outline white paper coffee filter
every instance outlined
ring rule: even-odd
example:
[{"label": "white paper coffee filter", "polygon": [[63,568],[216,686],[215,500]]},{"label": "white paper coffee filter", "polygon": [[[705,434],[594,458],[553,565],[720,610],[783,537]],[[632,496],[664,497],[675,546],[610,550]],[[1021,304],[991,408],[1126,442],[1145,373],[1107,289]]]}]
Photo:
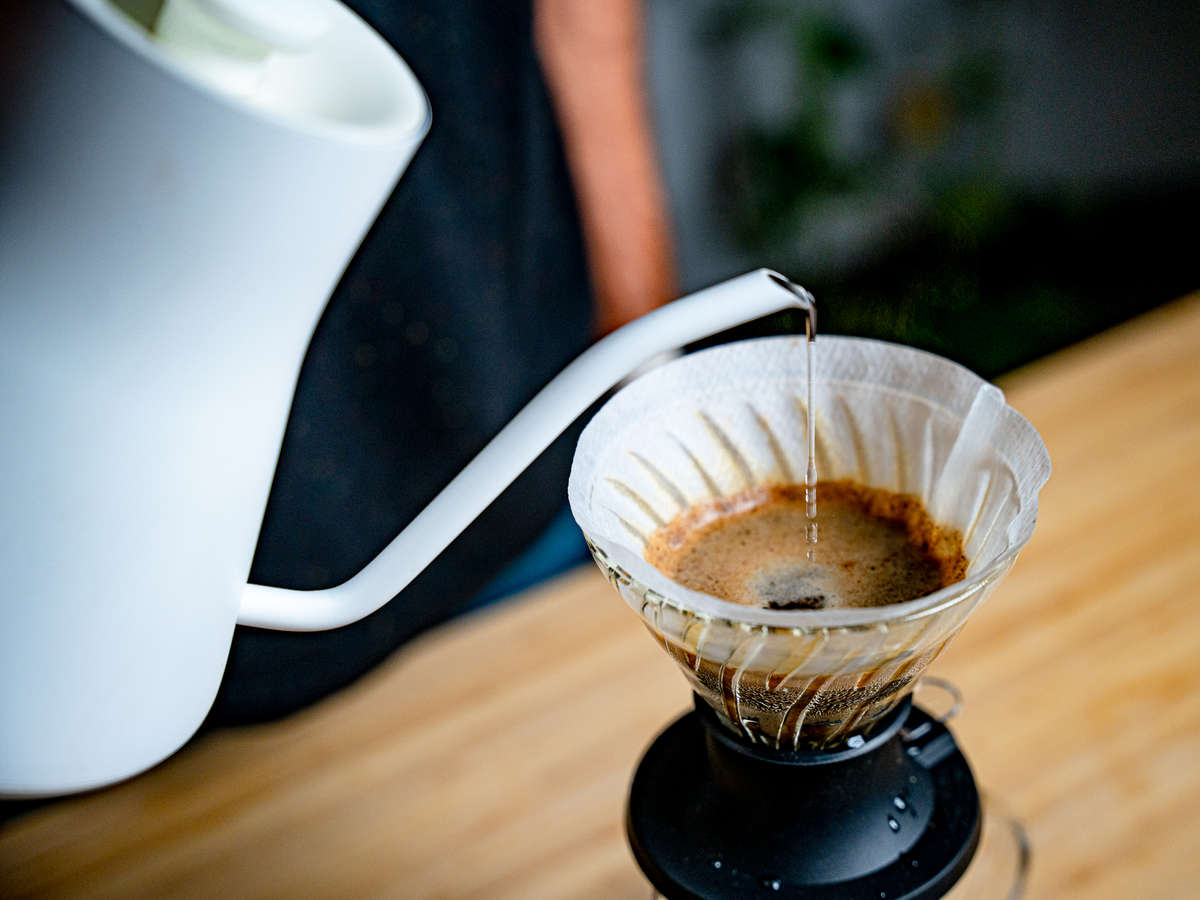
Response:
[{"label": "white paper coffee filter", "polygon": [[[569,483],[569,498],[576,521],[592,543],[640,583],[698,612],[769,625],[826,627],[887,618],[889,608],[784,611],[752,610],[686,589],[667,579],[641,558],[649,535],[688,507],[769,483],[802,483],[807,462],[807,368],[804,338],[778,337],[727,344],[679,359],[643,376],[616,394],[591,421],[579,440]],[[1003,393],[960,365],[913,348],[871,340],[821,336],[814,347],[817,465],[820,479],[851,478],[868,485],[920,496],[936,521],[960,530],[969,561],[968,582],[1009,561],[1031,536],[1037,513],[1037,493],[1051,472],[1047,450],[1032,425],[1004,402]],[[916,603],[937,604],[938,594],[902,606],[910,616]]]}]

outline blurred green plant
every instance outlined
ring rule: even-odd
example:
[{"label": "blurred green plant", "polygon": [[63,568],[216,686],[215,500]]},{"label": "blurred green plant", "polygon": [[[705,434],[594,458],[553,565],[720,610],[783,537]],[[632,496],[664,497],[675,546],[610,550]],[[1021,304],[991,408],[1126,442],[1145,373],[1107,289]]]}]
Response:
[{"label": "blurred green plant", "polygon": [[[795,255],[829,203],[848,200],[863,203],[898,192],[897,180],[916,170],[918,217],[961,237],[964,227],[976,234],[1003,219],[1005,193],[984,140],[981,149],[963,154],[957,144],[967,130],[984,130],[1002,95],[1002,57],[985,35],[972,33],[972,40],[952,40],[974,21],[971,4],[946,3],[938,18],[952,23],[945,46],[926,56],[945,56],[945,63],[931,68],[926,60],[896,74],[883,64],[865,29],[848,19],[806,7],[757,1],[719,6],[705,31],[712,47],[728,51],[763,33],[785,37],[797,92],[777,121],[745,123],[720,149],[717,177],[718,203],[732,238],[747,252],[786,261]],[[835,135],[844,130],[837,101],[849,85],[875,109],[870,144],[852,155],[836,145]]]},{"label": "blurred green plant", "polygon": [[[725,229],[752,264],[775,266],[817,292],[823,331],[898,341],[941,353],[990,378],[1195,288],[1192,223],[1200,184],[1133,185],[1106,193],[1090,188],[1037,194],[1017,189],[1000,176],[996,150],[1000,142],[998,112],[1018,75],[1000,50],[995,16],[1004,3],[937,0],[888,5],[892,15],[912,14],[900,44],[913,46],[911,55],[901,60],[872,43],[871,31],[825,6],[753,0],[721,4],[705,24],[704,34],[713,53],[729,62],[739,52],[783,45],[797,91],[773,116],[744,122],[720,149],[714,182]],[[906,206],[906,214],[860,252],[831,261],[812,251],[831,210],[868,210],[888,204]],[[803,330],[800,316],[784,313],[726,335],[722,339]],[[846,114],[862,115],[869,110],[861,144],[849,151],[836,139],[847,132]],[[847,91],[857,94],[858,103],[840,104]]]}]

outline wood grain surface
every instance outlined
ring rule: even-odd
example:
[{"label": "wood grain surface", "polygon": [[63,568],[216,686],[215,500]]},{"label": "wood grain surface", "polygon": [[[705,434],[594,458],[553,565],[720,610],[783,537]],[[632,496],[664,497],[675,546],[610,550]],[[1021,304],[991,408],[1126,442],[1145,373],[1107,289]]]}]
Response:
[{"label": "wood grain surface", "polygon": [[[154,770],[119,786],[29,811],[0,826],[0,897],[331,897],[646,898],[650,894],[625,845],[621,823],[628,781],[644,746],[690,702],[685,682],[598,573],[584,568],[525,596],[450,624],[411,644],[356,686],[281,723],[208,734]],[[1200,306],[1199,295],[1142,318],[1010,376],[1001,385],[1046,438],[1056,471],[1043,492],[1037,532],[1013,572],[931,670],[961,686],[967,707],[953,727],[983,786],[1026,823],[1035,853],[1028,897],[1043,898],[1190,898],[1200,894]]]}]

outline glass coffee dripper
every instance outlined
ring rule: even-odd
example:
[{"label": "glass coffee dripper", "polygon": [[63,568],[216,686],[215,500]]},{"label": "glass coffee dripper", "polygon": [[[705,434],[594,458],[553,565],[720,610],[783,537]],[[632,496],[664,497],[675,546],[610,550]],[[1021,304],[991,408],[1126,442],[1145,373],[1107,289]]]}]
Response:
[{"label": "glass coffee dripper", "polygon": [[722,723],[749,742],[780,750],[832,750],[863,737],[914,688],[919,676],[962,627],[969,615],[991,592],[1012,565],[1011,558],[972,584],[961,582],[942,592],[937,602],[906,612],[901,605],[872,620],[808,625],[766,623],[750,608],[739,618],[715,617],[688,607],[638,582],[594,543],[588,543],[597,564],[667,652],[677,661],[694,692],[713,709]]},{"label": "glass coffee dripper", "polygon": [[[785,336],[724,345],[675,361],[642,377],[612,398],[590,423],[580,440],[571,476],[570,503],[597,564],[680,669],[697,697],[697,716],[710,724],[708,760],[694,763],[698,778],[725,781],[733,753],[834,778],[849,768],[816,768],[894,740],[913,758],[921,757],[910,696],[922,673],[1002,580],[1033,533],[1038,491],[1049,476],[1049,455],[1033,427],[1005,403],[1001,392],[959,365],[919,350],[870,340],[819,338],[813,396],[817,469],[822,479],[849,478],[867,485],[919,496],[937,523],[960,530],[969,564],[964,580],[922,598],[880,607],[781,611],[738,605],[676,585],[641,558],[650,533],[695,504],[727,498],[773,483],[798,483],[806,467],[808,374],[801,340]],[[888,843],[887,828],[902,821],[888,815],[871,864],[847,857],[846,866],[879,865],[846,877],[871,879],[918,845]],[[768,796],[774,784],[800,777],[766,765],[738,783],[758,783]],[[635,854],[655,885],[675,884],[659,871],[630,825]],[[979,839],[979,821],[964,838],[966,865]],[[979,804],[965,759],[958,779],[970,781],[970,803]],[[769,891],[786,889],[787,878],[766,878]],[[948,883],[929,884],[933,892],[914,896],[944,896]],[[920,729],[945,728],[926,717]],[[648,751],[646,763],[677,723]]]}]

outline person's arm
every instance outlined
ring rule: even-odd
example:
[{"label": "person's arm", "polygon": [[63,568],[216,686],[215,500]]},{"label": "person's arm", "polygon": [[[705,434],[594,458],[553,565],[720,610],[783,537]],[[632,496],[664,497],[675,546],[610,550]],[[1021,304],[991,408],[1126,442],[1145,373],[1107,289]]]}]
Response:
[{"label": "person's arm", "polygon": [[534,32],[538,54],[563,135],[566,153],[579,207],[597,307],[596,326],[601,335],[677,296],[673,245],[644,92],[641,0],[534,0]]}]

